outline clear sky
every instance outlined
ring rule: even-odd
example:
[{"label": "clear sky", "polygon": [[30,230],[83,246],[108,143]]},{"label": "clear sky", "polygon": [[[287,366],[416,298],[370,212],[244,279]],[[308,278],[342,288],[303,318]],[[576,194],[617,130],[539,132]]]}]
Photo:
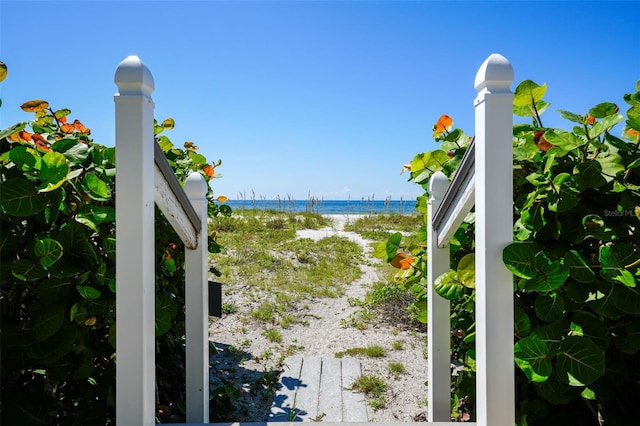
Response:
[{"label": "clear sky", "polygon": [[236,199],[239,195],[304,199],[310,195],[324,199],[373,198],[411,199],[423,192],[399,171],[417,153],[436,148],[431,128],[441,114],[453,116],[456,125],[473,135],[473,81],[478,67],[490,53],[500,53],[512,62],[517,82],[528,79],[549,85],[545,100],[553,103],[542,119],[546,126],[568,128],[555,112],[559,108],[582,114],[598,102],[613,101],[623,107],[622,94],[631,92],[640,76],[640,2],[420,1],[58,1],[0,0],[0,58],[10,71],[1,88],[0,128],[32,118],[18,106],[30,99],[46,99],[54,109],[67,108],[90,129],[95,142],[114,146],[114,71],[127,55],[137,54],[152,72],[155,86],[156,119],[175,118],[176,128],[167,134],[176,145],[193,140],[210,160],[222,159],[221,178],[214,181],[214,193]]}]

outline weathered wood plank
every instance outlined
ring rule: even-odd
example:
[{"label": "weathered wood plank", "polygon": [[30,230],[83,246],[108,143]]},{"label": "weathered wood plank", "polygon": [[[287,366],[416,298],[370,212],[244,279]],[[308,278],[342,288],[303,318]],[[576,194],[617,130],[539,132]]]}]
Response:
[{"label": "weathered wood plank", "polygon": [[367,408],[364,394],[360,392],[355,392],[350,390],[353,383],[357,378],[361,376],[361,366],[359,361],[354,358],[343,358],[341,363],[342,381],[342,395],[343,403],[342,407],[343,413],[343,421],[348,422],[366,422],[368,419]]},{"label": "weathered wood plank", "polygon": [[341,370],[341,360],[336,358],[322,358],[320,388],[318,400],[318,407],[317,411],[319,416],[322,416],[322,421],[332,421],[341,422],[343,418],[342,412],[343,410]]},{"label": "weathered wood plank", "polygon": [[297,412],[297,416],[303,421],[309,421],[318,417],[318,404],[320,388],[322,358],[318,357],[303,357],[302,368],[300,376],[300,384],[296,393],[295,404],[295,408]]},{"label": "weathered wood plank", "polygon": [[276,422],[282,422],[294,420],[294,415],[293,410],[295,407],[296,392],[301,383],[300,380],[300,375],[302,367],[303,358],[299,354],[286,358],[280,380],[268,418],[269,421]]}]

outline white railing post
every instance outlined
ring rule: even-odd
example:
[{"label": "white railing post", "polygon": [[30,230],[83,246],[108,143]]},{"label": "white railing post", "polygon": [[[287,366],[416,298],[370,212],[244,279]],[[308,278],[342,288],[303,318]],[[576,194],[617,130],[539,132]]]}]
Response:
[{"label": "white railing post", "polygon": [[451,418],[451,365],[450,342],[450,302],[436,293],[434,289],[434,281],[440,275],[448,271],[450,267],[450,246],[438,247],[438,235],[433,226],[433,219],[449,185],[447,177],[441,172],[436,172],[431,177],[429,183],[427,247],[428,247],[428,278],[428,306],[427,310],[428,344],[427,356],[428,360],[428,422],[449,422]]},{"label": "white railing post", "polygon": [[118,425],[150,426],[155,424],[155,294],[154,259],[155,255],[154,220],[154,133],[153,118],[154,104],[151,97],[154,87],[153,77],[147,67],[135,56],[130,56],[120,63],[115,73],[115,82],[119,92],[114,96],[116,117],[116,286],[116,421]]},{"label": "white railing post", "polygon": [[475,198],[476,263],[476,383],[477,423],[483,426],[513,426],[515,422],[515,386],[513,346],[514,313],[513,277],[502,262],[502,249],[513,241],[513,159],[512,155],[513,97],[510,86],[514,79],[513,68],[507,59],[497,54],[491,54],[476,73],[475,86],[478,94],[475,100],[476,187]]},{"label": "white railing post", "polygon": [[208,303],[208,238],[207,221],[208,215],[207,184],[203,176],[195,171],[187,179],[184,186],[185,192],[198,215],[202,224],[198,237],[198,244],[196,249],[186,249],[186,276],[185,280],[186,332],[186,389],[187,423],[209,423],[209,356],[208,333],[209,320]]}]

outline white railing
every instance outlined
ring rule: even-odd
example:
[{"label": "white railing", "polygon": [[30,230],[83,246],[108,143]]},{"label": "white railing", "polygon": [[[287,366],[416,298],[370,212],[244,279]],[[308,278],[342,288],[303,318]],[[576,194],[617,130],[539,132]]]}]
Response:
[{"label": "white railing", "polygon": [[[154,156],[153,111],[154,105],[151,96],[154,86],[152,75],[137,57],[129,56],[118,67],[114,78],[120,92],[116,96],[116,180],[117,344],[116,405],[118,425],[151,425],[155,424],[154,235],[154,203],[160,207],[186,244],[187,421],[192,424],[208,423],[208,395],[209,391],[208,352],[206,182],[197,172],[189,176],[185,185],[187,203],[161,152]],[[512,200],[512,94],[513,68],[504,57],[493,53],[479,68],[475,81],[475,140],[469,148],[452,183],[440,172],[434,173],[429,184],[428,277],[429,281],[428,312],[428,417],[433,425],[450,425],[451,407],[450,305],[433,291],[433,280],[449,269],[449,241],[470,209],[475,205],[476,247],[476,398],[477,426],[512,426],[515,422],[515,394],[513,344],[513,276],[502,263],[502,249],[513,241]]]},{"label": "white railing", "polygon": [[433,288],[434,279],[449,270],[450,253],[448,243],[466,215],[475,204],[476,310],[476,408],[478,425],[511,426],[515,423],[515,388],[513,340],[514,321],[513,302],[513,276],[502,263],[502,249],[513,241],[512,162],[513,94],[510,89],[514,76],[512,66],[502,55],[492,54],[481,66],[476,75],[475,86],[478,94],[475,100],[475,137],[450,185],[444,173],[436,172],[429,181],[428,276],[429,285],[428,304],[428,418],[432,421],[449,421],[451,414],[450,302],[436,294]]},{"label": "white railing", "polygon": [[186,385],[187,421],[203,423],[209,420],[208,287],[207,213],[207,183],[199,173],[193,173],[187,178],[183,191],[154,138],[154,105],[151,96],[155,83],[150,72],[137,56],[129,56],[117,68],[114,79],[119,91],[114,98],[116,106],[116,307],[116,420],[118,425],[155,425],[155,237],[154,204],[158,206],[179,235],[186,247],[185,303],[186,307]]}]

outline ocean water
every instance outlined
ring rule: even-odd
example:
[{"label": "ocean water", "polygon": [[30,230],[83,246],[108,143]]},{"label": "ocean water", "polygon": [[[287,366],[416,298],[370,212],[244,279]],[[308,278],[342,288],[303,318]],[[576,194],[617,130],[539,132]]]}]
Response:
[{"label": "ocean water", "polygon": [[382,214],[386,213],[411,214],[416,213],[416,200],[300,200],[270,200],[261,199],[257,200],[229,200],[225,203],[235,210],[246,209],[272,210],[286,212],[312,212],[322,214]]}]

